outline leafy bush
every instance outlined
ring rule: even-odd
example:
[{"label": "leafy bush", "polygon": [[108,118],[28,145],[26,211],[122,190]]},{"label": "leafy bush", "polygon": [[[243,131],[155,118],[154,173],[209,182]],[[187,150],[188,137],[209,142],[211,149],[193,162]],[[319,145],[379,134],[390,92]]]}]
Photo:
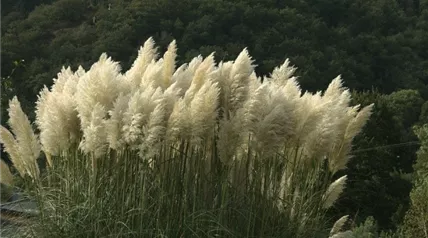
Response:
[{"label": "leafy bush", "polygon": [[420,140],[421,142],[421,146],[417,154],[418,157],[415,166],[415,177],[414,186],[410,194],[411,201],[411,205],[406,214],[404,222],[401,228],[401,232],[404,237],[428,237],[428,164],[428,124],[423,125],[423,126],[415,128],[415,132]]}]

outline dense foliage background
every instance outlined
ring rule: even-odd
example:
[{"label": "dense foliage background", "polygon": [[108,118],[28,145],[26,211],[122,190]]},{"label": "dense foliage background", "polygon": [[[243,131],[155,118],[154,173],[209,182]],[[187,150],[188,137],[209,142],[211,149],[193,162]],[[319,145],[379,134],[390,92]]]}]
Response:
[{"label": "dense foliage background", "polygon": [[310,91],[325,88],[330,81],[340,73],[344,79],[346,86],[354,90],[354,103],[365,105],[375,102],[374,114],[355,144],[354,157],[349,166],[347,187],[340,201],[332,212],[332,219],[348,213],[358,224],[370,216],[374,217],[381,230],[395,229],[403,220],[409,206],[413,167],[419,143],[411,127],[428,123],[428,0],[355,0],[351,1],[331,0],[182,0],[178,1],[164,0],[3,0],[1,12],[1,125],[7,121],[7,102],[16,94],[32,120],[37,94],[44,85],[50,86],[52,81],[63,65],[70,65],[74,71],[80,64],[86,69],[104,52],[121,62],[123,68],[128,69],[136,56],[137,48],[151,35],[163,51],[171,40],[176,39],[178,47],[179,63],[190,60],[200,52],[205,56],[215,50],[216,60],[233,60],[245,46],[256,60],[258,74],[265,74],[288,58],[298,69],[296,73],[303,88]]}]

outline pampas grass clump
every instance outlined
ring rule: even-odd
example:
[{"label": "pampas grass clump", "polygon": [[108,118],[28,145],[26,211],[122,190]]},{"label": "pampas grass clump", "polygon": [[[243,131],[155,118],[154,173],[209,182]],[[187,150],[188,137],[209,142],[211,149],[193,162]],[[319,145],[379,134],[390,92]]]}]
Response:
[{"label": "pampas grass clump", "polygon": [[[40,92],[36,110],[36,124],[41,133],[35,135],[16,98],[10,102],[10,131],[1,126],[1,140],[21,177],[26,179],[26,190],[37,199],[41,212],[39,217],[32,220],[27,229],[34,237],[307,237],[326,237],[329,233],[326,212],[337,200],[345,185],[346,176],[338,178],[337,172],[345,168],[350,155],[352,141],[367,121],[372,107],[350,106],[350,92],[344,88],[340,77],[335,78],[324,92],[302,92],[293,74],[296,69],[287,60],[263,80],[255,75],[253,61],[245,48],[234,61],[215,63],[213,53],[205,58],[198,56],[189,63],[176,67],[176,43],[172,41],[163,57],[159,58],[153,41],[150,37],[139,51],[138,56],[131,68],[122,75],[120,65],[105,54],[87,71],[80,67],[76,72],[64,67],[51,88],[46,87]],[[41,151],[46,155],[48,165],[46,171],[39,172],[36,161]]]}]

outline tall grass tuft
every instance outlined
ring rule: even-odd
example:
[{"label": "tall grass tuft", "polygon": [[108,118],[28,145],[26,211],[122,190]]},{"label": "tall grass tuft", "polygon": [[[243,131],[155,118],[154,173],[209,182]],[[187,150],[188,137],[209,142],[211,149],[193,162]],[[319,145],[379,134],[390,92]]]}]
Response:
[{"label": "tall grass tuft", "polygon": [[[160,59],[151,37],[141,49],[131,69],[124,74],[120,73],[120,66],[105,54],[87,71],[80,67],[76,72],[63,68],[50,90],[45,87],[40,94],[36,112],[41,148],[47,159],[47,169],[39,174],[33,167],[36,161],[38,137],[33,135],[29,122],[22,119],[22,126],[13,122],[20,119],[23,115],[11,113],[11,129],[14,135],[2,127],[2,142],[22,177],[30,177],[25,184],[26,191],[37,200],[41,212],[39,216],[28,223],[26,235],[36,237],[327,237],[330,231],[326,212],[338,198],[346,182],[346,176],[338,178],[337,172],[345,168],[350,156],[352,140],[368,119],[372,105],[359,110],[359,106],[350,106],[350,93],[342,84],[340,77],[335,78],[325,92],[302,92],[293,74],[296,69],[286,61],[263,80],[255,75],[253,61],[245,48],[234,61],[215,63],[213,53],[205,58],[200,56],[177,68],[175,40]],[[19,104],[15,98],[11,103],[11,111],[19,111]]]}]

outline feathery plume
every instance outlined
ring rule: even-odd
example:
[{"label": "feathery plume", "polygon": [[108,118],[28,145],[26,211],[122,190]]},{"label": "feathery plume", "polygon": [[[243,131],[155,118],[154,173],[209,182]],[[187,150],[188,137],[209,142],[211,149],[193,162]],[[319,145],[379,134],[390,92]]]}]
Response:
[{"label": "feathery plume", "polygon": [[4,127],[0,125],[0,140],[1,142],[4,146],[5,151],[9,154],[11,160],[14,166],[17,170],[21,177],[24,177],[27,172],[27,169],[25,165],[25,161],[21,158],[18,147],[13,135]]},{"label": "feathery plume", "polygon": [[175,82],[168,88],[164,91],[163,96],[161,101],[164,103],[164,113],[165,121],[168,121],[174,108],[175,103],[180,99],[178,98],[182,98],[181,94],[182,90],[182,89],[178,88],[181,86],[178,86],[177,82]]},{"label": "feathery plume", "polygon": [[164,58],[163,69],[163,78],[162,87],[164,90],[170,86],[171,84],[171,78],[174,72],[175,68],[175,60],[177,56],[176,51],[177,51],[176,42],[174,39],[169,45],[167,50],[164,55],[163,60]]},{"label": "feathery plume", "polygon": [[305,143],[305,148],[304,152],[307,157],[313,159],[323,159],[329,152],[339,138],[341,134],[339,131],[341,126],[343,123],[343,117],[340,116],[346,108],[341,107],[337,102],[337,97],[333,98],[329,97],[322,97],[322,101],[326,104],[323,111],[322,117],[314,129],[310,132],[306,138]]},{"label": "feathery plume", "polygon": [[43,146],[43,150],[53,155],[57,155],[62,151],[66,150],[80,139],[80,124],[77,113],[75,109],[76,104],[73,96],[62,93],[50,93],[46,102],[47,107],[43,114],[38,115],[41,121],[39,125],[40,133],[40,139]]},{"label": "feathery plume", "polygon": [[53,155],[58,155],[62,151],[66,150],[80,139],[80,123],[76,109],[76,101],[74,95],[76,91],[80,76],[84,74],[84,69],[80,67],[74,74],[70,68],[64,69],[58,75],[58,79],[54,79],[54,83],[50,91],[45,87],[38,96],[38,100],[36,103],[36,123],[40,131],[40,138],[43,149],[46,152]]},{"label": "feathery plume", "polygon": [[248,97],[250,82],[249,84],[250,76],[254,70],[254,66],[252,65],[253,61],[249,55],[246,47],[238,56],[233,65],[231,69],[230,74],[229,80],[231,80],[230,87],[230,91],[231,97],[229,102],[231,111],[236,111],[240,107],[241,107]]},{"label": "feathery plume", "polygon": [[72,72],[70,67],[64,68],[66,67],[62,67],[61,71],[57,74],[57,78],[55,78],[53,79],[54,83],[51,88],[53,92],[62,92],[64,89],[65,85],[69,78],[73,76],[73,72]]},{"label": "feathery plume", "polygon": [[190,86],[192,81],[193,74],[186,64],[184,64],[178,68],[174,73],[172,77],[172,82],[173,82],[165,91],[165,93],[169,94],[171,93],[167,93],[167,91],[172,92],[172,91],[176,91],[176,96],[179,97],[183,97]]},{"label": "feathery plume", "polygon": [[337,136],[333,138],[335,144],[331,147],[331,151],[329,153],[329,169],[333,174],[338,171],[346,168],[347,161],[352,157],[348,155],[351,150],[352,141],[355,136],[359,133],[367,121],[371,113],[373,103],[359,111],[358,113],[359,105],[352,107],[342,108],[341,112],[337,112],[337,114],[340,119],[340,124],[336,128]]},{"label": "feathery plume", "polygon": [[167,136],[166,136],[169,141],[173,141],[178,138],[186,139],[190,137],[191,133],[188,131],[191,131],[191,116],[189,108],[186,104],[183,98],[179,98],[175,104],[168,120],[167,132]]},{"label": "feathery plume", "polygon": [[93,107],[93,111],[91,113],[89,125],[83,128],[83,138],[79,146],[83,152],[88,153],[93,153],[94,157],[98,158],[102,156],[106,153],[107,137],[105,128],[104,123],[104,118],[106,114],[105,108],[99,102]]},{"label": "feathery plume", "polygon": [[0,159],[0,183],[10,186],[14,185],[13,184],[13,176],[11,172],[10,171],[9,166],[5,163],[3,159]]},{"label": "feathery plume", "polygon": [[229,103],[231,99],[231,85],[232,81],[230,80],[229,80],[231,69],[232,71],[233,62],[228,61],[230,62],[220,62],[218,66],[211,74],[211,78],[213,82],[218,84],[220,90],[219,99],[219,108],[221,108],[223,114],[226,114],[225,118],[230,118],[227,116],[230,112],[229,107]]},{"label": "feathery plume", "polygon": [[142,78],[141,83],[139,86],[139,88],[144,90],[145,88],[152,87],[156,88],[159,87],[163,88],[162,76],[163,70],[163,66],[164,62],[163,59],[161,59],[157,61],[153,61],[148,65],[146,70]]},{"label": "feathery plume", "polygon": [[217,148],[219,152],[219,157],[223,164],[230,165],[234,159],[241,159],[236,154],[237,151],[241,144],[243,144],[243,139],[247,133],[244,126],[244,109],[239,109],[236,114],[231,116],[229,119],[224,118],[220,120],[219,130],[218,135]]},{"label": "feathery plume", "polygon": [[314,131],[325,112],[328,108],[327,109],[328,104],[322,99],[320,93],[313,94],[306,92],[297,101],[295,108],[296,108],[295,112],[296,118],[297,123],[295,129],[295,136],[294,141],[299,141],[303,144],[305,142],[312,131]]},{"label": "feathery plume", "polygon": [[118,80],[120,72],[120,67],[117,62],[112,61],[104,52],[97,62],[93,65],[90,70],[81,77],[77,85],[77,91],[75,95],[78,114],[82,127],[83,128],[88,127],[91,122],[91,115],[97,104],[99,104],[104,107],[106,111],[111,109],[115,100],[121,92],[121,82]]},{"label": "feathery plume", "polygon": [[346,216],[343,216],[335,222],[330,232],[330,236],[332,236],[340,232],[341,229],[343,228],[344,224],[348,221],[349,215],[344,215]]},{"label": "feathery plume", "polygon": [[130,97],[127,110],[123,114],[123,125],[122,131],[124,138],[125,142],[130,145],[135,146],[141,143],[144,137],[143,131],[143,127],[146,125],[151,112],[154,110],[157,105],[163,98],[162,90],[160,87],[156,89],[152,87],[145,88],[147,89],[138,90]]},{"label": "feathery plume", "polygon": [[[215,69],[214,64],[214,53],[212,53],[200,63],[196,70],[192,79],[192,80],[191,84],[184,97],[186,104],[189,104],[197,92],[204,84],[204,83],[208,78],[208,77],[213,71]],[[192,65],[189,65],[190,70]]]},{"label": "feathery plume", "polygon": [[188,68],[189,72],[193,75],[196,71],[200,65],[203,61],[203,57],[200,55],[198,55],[198,56],[192,59],[189,64]]},{"label": "feathery plume", "polygon": [[274,84],[280,85],[284,85],[289,82],[286,82],[291,79],[295,80],[296,78],[291,76],[295,73],[295,72],[297,69],[296,67],[290,66],[290,62],[288,58],[287,58],[283,64],[279,67],[275,67],[271,75],[270,76],[269,81],[272,81],[276,83]]},{"label": "feathery plume", "polygon": [[327,209],[331,207],[338,198],[342,192],[345,186],[347,178],[347,175],[345,175],[343,176],[331,183],[323,197],[324,202],[323,204],[323,208]]},{"label": "feathery plume", "polygon": [[67,94],[69,95],[73,95],[75,94],[77,89],[77,85],[81,77],[86,73],[84,69],[80,66],[79,66],[78,70],[73,73],[75,74],[71,74],[66,81],[63,88],[62,92]]},{"label": "feathery plume", "polygon": [[128,108],[128,103],[130,98],[130,94],[125,94],[127,95],[120,94],[115,101],[112,109],[108,113],[110,118],[104,121],[107,137],[107,142],[109,143],[109,147],[113,149],[118,150],[123,147],[125,143],[122,132],[122,129],[124,125],[122,120],[125,112]]},{"label": "feathery plume", "polygon": [[160,100],[160,102],[150,114],[147,125],[143,127],[143,133],[145,136],[144,142],[140,145],[140,149],[139,153],[140,157],[144,157],[149,158],[153,157],[159,149],[160,143],[165,136],[166,128],[166,122],[164,106],[164,102]]},{"label": "feathery plume", "polygon": [[344,91],[343,84],[342,80],[341,75],[338,75],[337,77],[333,79],[325,91],[323,96],[328,97],[334,97],[338,95],[339,94]]},{"label": "feathery plume", "polygon": [[348,125],[346,129],[345,136],[345,140],[352,140],[362,129],[368,120],[372,112],[372,107],[373,109],[374,104],[370,104],[359,111],[357,115],[353,118],[351,120]]},{"label": "feathery plume", "polygon": [[197,91],[190,104],[191,125],[192,135],[193,139],[198,143],[206,136],[210,134],[213,130],[216,121],[217,115],[217,110],[219,91],[217,84],[207,80],[202,86],[199,91]]},{"label": "feathery plume", "polygon": [[[301,97],[301,90],[299,85],[296,79],[295,78],[291,78],[286,81],[284,87],[283,85],[282,90],[285,96],[291,100],[295,100]],[[273,81],[274,83],[277,81]]]},{"label": "feathery plume", "polygon": [[150,63],[151,62],[157,58],[157,48],[155,48],[155,43],[152,37],[149,38],[149,39],[145,41],[144,45],[139,49],[137,58],[134,62],[132,66],[125,74],[125,80],[131,82],[132,88],[137,88],[141,83],[142,78],[147,68],[147,67]]},{"label": "feathery plume", "polygon": [[33,178],[38,178],[39,174],[39,169],[37,164],[37,160],[40,154],[41,148],[38,138],[35,134],[32,127],[30,122],[26,114],[22,110],[20,103],[16,96],[9,102],[9,119],[8,124],[9,124],[16,139],[18,150],[26,166],[30,176]]},{"label": "feathery plume", "polygon": [[277,147],[281,145],[294,134],[294,128],[296,125],[296,120],[293,116],[295,109],[295,105],[286,98],[280,89],[276,88],[276,86],[267,82],[258,88],[252,98],[248,102],[248,109],[246,118],[248,123],[247,125],[259,144],[256,148],[262,149],[267,152],[274,152]]},{"label": "feathery plume", "polygon": [[39,129],[42,130],[43,125],[44,126],[43,116],[45,113],[47,107],[48,109],[48,103],[47,103],[50,92],[48,88],[44,85],[43,89],[42,89],[37,97],[38,97],[38,100],[36,102],[36,118],[35,122]]}]

